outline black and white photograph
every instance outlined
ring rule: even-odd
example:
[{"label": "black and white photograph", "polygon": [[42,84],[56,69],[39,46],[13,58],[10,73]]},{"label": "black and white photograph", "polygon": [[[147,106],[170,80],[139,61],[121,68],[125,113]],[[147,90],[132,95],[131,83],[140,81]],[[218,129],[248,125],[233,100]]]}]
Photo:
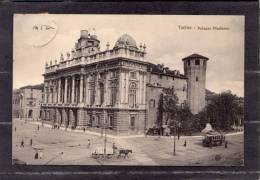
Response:
[{"label": "black and white photograph", "polygon": [[244,166],[244,97],[245,17],[241,15],[169,15],[57,14],[39,13],[41,14],[13,14],[13,81],[12,104],[12,163],[26,165],[102,165],[125,166]]}]

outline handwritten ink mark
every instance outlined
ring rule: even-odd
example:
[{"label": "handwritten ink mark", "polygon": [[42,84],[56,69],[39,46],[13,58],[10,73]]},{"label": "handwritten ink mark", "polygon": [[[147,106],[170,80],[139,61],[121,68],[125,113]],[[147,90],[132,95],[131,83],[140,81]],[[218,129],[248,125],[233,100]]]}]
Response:
[{"label": "handwritten ink mark", "polygon": [[[49,39],[46,43],[39,45],[33,45],[34,48],[39,48],[43,47],[47,45],[55,38],[57,34],[59,29],[58,28],[57,24],[53,21],[51,22],[56,25],[56,28],[52,26],[48,25],[42,25],[40,26],[40,30],[42,30],[44,26],[45,30],[55,29],[54,30],[56,29],[56,31],[54,35],[53,34],[52,38]],[[36,29],[34,30],[39,30],[39,26],[36,25],[32,27]]]},{"label": "handwritten ink mark", "polygon": [[33,28],[33,30],[46,30],[55,29],[55,28],[49,25],[34,25]]}]

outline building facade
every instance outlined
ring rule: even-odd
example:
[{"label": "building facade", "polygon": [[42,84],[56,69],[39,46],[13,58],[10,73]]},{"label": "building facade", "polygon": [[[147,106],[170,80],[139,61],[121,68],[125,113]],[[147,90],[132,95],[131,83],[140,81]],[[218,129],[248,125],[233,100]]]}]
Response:
[{"label": "building facade", "polygon": [[109,43],[106,44],[107,49],[104,51],[100,51],[100,42],[96,35],[91,35],[87,30],[82,30],[80,37],[75,44],[75,48],[68,52],[65,58],[62,53],[60,59],[46,64],[44,76],[44,101],[42,104],[42,117],[43,121],[65,128],[76,128],[81,129],[87,127],[94,127],[101,128],[105,126],[118,133],[142,133],[148,128],[153,126],[156,121],[156,109],[159,94],[161,93],[163,88],[174,87],[178,96],[180,105],[187,102],[188,83],[187,76],[180,74],[179,71],[173,71],[166,67],[150,63],[146,58],[146,45],[141,45],[138,47],[135,41],[131,36],[124,34],[118,39],[113,48],[111,48]]},{"label": "building facade", "polygon": [[12,101],[13,107],[12,105],[13,118],[25,118],[30,120],[34,119],[35,120],[41,118],[41,107],[43,91],[43,84],[39,84],[41,85],[27,86],[25,86],[19,89],[13,91],[13,97]]}]

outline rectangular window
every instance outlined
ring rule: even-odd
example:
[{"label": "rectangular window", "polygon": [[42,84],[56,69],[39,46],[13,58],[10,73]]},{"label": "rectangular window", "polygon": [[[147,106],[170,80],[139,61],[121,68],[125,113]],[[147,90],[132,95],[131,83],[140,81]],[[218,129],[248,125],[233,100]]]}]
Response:
[{"label": "rectangular window", "polygon": [[195,65],[200,65],[200,60],[198,59],[195,60]]},{"label": "rectangular window", "polygon": [[114,127],[114,120],[113,115],[109,115],[109,127],[112,128]]},{"label": "rectangular window", "polygon": [[93,105],[95,100],[95,89],[94,84],[90,84],[91,88],[90,86],[89,92],[90,100],[90,105]]},{"label": "rectangular window", "polygon": [[150,99],[149,107],[151,108],[155,108],[155,99]]},{"label": "rectangular window", "polygon": [[116,87],[111,87],[111,97],[110,102],[112,103],[110,103],[113,107],[116,103],[116,99],[117,91]]},{"label": "rectangular window", "polygon": [[190,66],[190,60],[188,60],[188,66]]},{"label": "rectangular window", "polygon": [[196,82],[198,82],[198,77],[196,77]]},{"label": "rectangular window", "polygon": [[131,116],[130,119],[130,128],[135,128],[135,116]]},{"label": "rectangular window", "polygon": [[116,71],[112,71],[110,75],[111,78],[116,78],[117,76],[117,72]]},{"label": "rectangular window", "polygon": [[100,115],[97,115],[96,118],[96,122],[97,122],[96,126],[99,127],[101,126],[100,117]]},{"label": "rectangular window", "polygon": [[136,72],[130,72],[130,78],[132,79],[136,79],[137,77],[136,76]]}]

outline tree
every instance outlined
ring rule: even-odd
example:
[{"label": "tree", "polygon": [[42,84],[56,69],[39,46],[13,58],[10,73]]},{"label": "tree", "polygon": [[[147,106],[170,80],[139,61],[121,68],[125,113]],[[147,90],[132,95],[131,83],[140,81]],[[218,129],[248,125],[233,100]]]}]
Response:
[{"label": "tree", "polygon": [[185,132],[192,131],[194,128],[194,117],[190,110],[188,106],[184,106],[183,108],[179,108],[178,111],[178,121],[180,122],[181,126],[181,130]]},{"label": "tree", "polygon": [[238,121],[238,115],[241,114],[241,109],[238,103],[238,97],[230,92],[222,92],[222,93],[212,96],[210,102],[207,106],[205,110],[199,114],[201,119],[201,124],[205,123],[210,122],[214,128],[219,129],[226,130],[230,130],[232,125],[236,122]]},{"label": "tree", "polygon": [[[177,114],[178,110],[178,105],[177,107],[178,102],[178,98],[176,94],[175,93],[174,87],[170,88],[164,88],[160,96],[158,104],[157,117],[157,125],[160,127],[164,125],[170,125],[169,120],[176,119]],[[165,122],[163,122],[163,117],[165,117]]]}]

